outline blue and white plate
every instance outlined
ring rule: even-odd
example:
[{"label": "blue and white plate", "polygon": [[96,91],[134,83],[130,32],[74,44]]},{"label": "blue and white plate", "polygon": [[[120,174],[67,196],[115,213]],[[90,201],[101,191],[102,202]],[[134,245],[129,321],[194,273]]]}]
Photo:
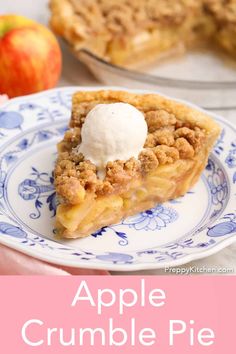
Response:
[{"label": "blue and white plate", "polygon": [[[56,154],[56,145],[66,131],[71,107],[71,95],[80,88],[61,88],[11,100],[2,107],[0,113],[0,242],[15,249],[48,262],[75,267],[94,268],[125,271],[166,267],[178,265],[213,254],[236,240],[236,128],[221,118],[209,113],[222,127],[222,133],[217,143],[198,184],[185,196],[128,218],[117,224],[99,230],[87,238],[76,240],[59,240],[54,237],[54,226],[56,203],[52,172]],[[83,86],[82,90],[92,90]]]}]

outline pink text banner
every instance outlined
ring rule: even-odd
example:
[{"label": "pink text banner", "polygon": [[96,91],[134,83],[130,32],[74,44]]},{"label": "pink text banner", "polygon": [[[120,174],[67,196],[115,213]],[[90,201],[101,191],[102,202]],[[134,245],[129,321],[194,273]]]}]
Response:
[{"label": "pink text banner", "polygon": [[120,276],[96,277],[0,277],[0,352],[12,354],[48,354],[93,353],[114,354],[122,352],[124,354],[138,353],[183,354],[224,354],[236,354],[235,326],[236,310],[235,302],[236,294],[236,280],[234,276],[204,276],[182,277],[148,276],[144,277],[136,276]]}]

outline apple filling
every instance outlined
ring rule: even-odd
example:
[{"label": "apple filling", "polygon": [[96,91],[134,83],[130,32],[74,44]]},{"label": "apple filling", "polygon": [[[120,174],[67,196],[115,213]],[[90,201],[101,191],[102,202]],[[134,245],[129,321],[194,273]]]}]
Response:
[{"label": "apple filling", "polygon": [[194,184],[199,177],[206,163],[206,159],[187,163],[180,160],[174,163],[169,170],[160,166],[154,173],[150,173],[146,178],[135,181],[134,186],[130,185],[129,190],[125,193],[119,195],[99,196],[88,194],[84,200],[80,204],[74,205],[67,205],[63,204],[58,206],[57,213],[57,225],[58,234],[68,238],[84,237],[97,230],[108,225],[120,222],[123,218],[154,207],[158,203],[162,203],[166,201],[180,196],[186,193]]}]

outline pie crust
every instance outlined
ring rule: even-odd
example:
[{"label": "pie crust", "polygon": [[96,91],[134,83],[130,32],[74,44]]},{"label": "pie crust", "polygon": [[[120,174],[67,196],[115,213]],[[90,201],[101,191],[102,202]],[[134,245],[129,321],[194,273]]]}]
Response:
[{"label": "pie crust", "polygon": [[[102,90],[104,91],[89,91],[76,93],[73,97],[72,113],[70,123],[70,128],[65,134],[64,138],[58,145],[58,156],[54,173],[56,190],[59,202],[56,217],[56,227],[58,235],[68,238],[83,237],[105,226],[120,222],[123,218],[153,207],[157,204],[184,195],[197,181],[207,162],[208,157],[213,145],[219,134],[220,128],[212,119],[205,114],[175,101],[153,94],[137,94],[120,91]],[[104,181],[97,176],[97,168],[91,161],[85,160],[83,155],[78,153],[76,147],[81,143],[81,128],[89,111],[97,104],[123,102],[131,104],[144,113],[148,128],[148,134],[144,148],[140,153],[138,159],[132,158],[126,161],[112,161],[107,163]]]}]

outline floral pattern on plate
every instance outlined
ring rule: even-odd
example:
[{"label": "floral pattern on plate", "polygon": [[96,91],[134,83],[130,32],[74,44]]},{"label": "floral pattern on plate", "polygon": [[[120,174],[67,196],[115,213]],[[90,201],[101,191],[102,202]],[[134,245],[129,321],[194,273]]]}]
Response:
[{"label": "floral pattern on plate", "polygon": [[222,126],[222,133],[215,147],[200,181],[189,193],[182,197],[123,220],[118,224],[105,227],[86,238],[79,240],[67,240],[57,239],[54,234],[54,219],[57,202],[53,184],[53,166],[56,156],[56,144],[62,137],[67,127],[67,122],[70,115],[71,97],[76,88],[62,88],[8,101],[0,112],[0,242],[28,254],[50,262],[72,266],[121,270],[135,270],[178,265],[213,253],[228,245],[236,239],[236,214],[235,210],[236,176],[236,153],[235,128],[219,117],[212,115]]}]

